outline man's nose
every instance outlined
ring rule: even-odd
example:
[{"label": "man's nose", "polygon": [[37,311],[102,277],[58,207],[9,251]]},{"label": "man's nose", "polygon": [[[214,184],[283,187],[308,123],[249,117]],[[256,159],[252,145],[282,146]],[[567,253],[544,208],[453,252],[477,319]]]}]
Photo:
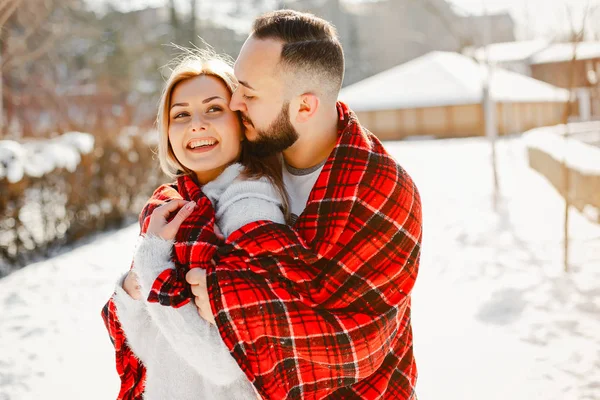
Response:
[{"label": "man's nose", "polygon": [[246,111],[245,105],[243,101],[242,97],[238,90],[237,90],[232,93],[232,94],[229,106],[232,111],[242,111],[242,112]]}]

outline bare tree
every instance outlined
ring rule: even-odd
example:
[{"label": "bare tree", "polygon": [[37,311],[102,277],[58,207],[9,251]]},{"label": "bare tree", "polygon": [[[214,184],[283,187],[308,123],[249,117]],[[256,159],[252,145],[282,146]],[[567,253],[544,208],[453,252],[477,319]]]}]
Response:
[{"label": "bare tree", "polygon": [[[489,57],[489,45],[492,27],[488,23],[483,33],[484,41],[484,58],[481,63],[486,66],[486,72],[482,84],[483,89],[482,98],[482,106],[484,113],[485,136],[490,140],[491,152],[491,161],[493,185],[493,193],[492,204],[493,208],[497,213],[500,197],[500,192],[497,161],[497,126],[496,103],[491,93],[491,85],[493,78],[494,70],[494,66]],[[484,11],[484,15],[488,16],[485,0],[483,0]]]},{"label": "bare tree", "polygon": [[197,37],[197,12],[199,0],[190,0],[190,13],[189,28],[190,34],[189,41],[190,43],[194,43],[196,41]]},{"label": "bare tree", "polygon": [[17,69],[42,57],[56,44],[64,30],[64,10],[77,4],[80,0],[0,0],[0,132],[4,132],[4,97],[6,93],[4,82],[4,78],[7,72]]},{"label": "bare tree", "polygon": [[577,51],[578,45],[583,39],[585,34],[586,21],[588,17],[590,9],[589,0],[583,14],[581,24],[579,28],[576,25],[573,16],[573,9],[565,4],[567,18],[570,24],[570,41],[573,45],[573,53],[570,65],[570,69],[568,90],[571,94],[571,99],[567,103],[564,110],[562,118],[565,128],[564,137],[565,143],[564,150],[564,154],[561,167],[564,180],[563,192],[565,200],[564,217],[564,249],[563,258],[565,272],[569,271],[569,212],[571,204],[570,200],[570,171],[567,164],[568,146],[570,138],[569,125],[569,120],[573,113],[573,92],[575,84],[576,74]]},{"label": "bare tree", "polygon": [[465,34],[463,30],[459,28],[459,24],[457,23],[455,15],[450,15],[442,10],[439,4],[439,1],[431,0],[410,0],[414,3],[424,8],[427,12],[438,20],[442,25],[458,43],[459,50],[462,50],[467,47],[472,45],[472,38]]}]

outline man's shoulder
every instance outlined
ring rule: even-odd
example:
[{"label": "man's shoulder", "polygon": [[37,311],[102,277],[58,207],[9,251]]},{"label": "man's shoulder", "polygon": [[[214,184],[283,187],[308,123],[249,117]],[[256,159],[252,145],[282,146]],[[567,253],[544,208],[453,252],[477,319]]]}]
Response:
[{"label": "man's shoulder", "polygon": [[[358,182],[359,188],[359,196],[367,199],[384,198],[395,198],[413,202],[419,202],[420,198],[418,190],[412,178],[396,159],[393,155],[389,153],[380,140],[371,131],[357,123],[358,129],[354,130],[352,139],[356,147],[363,151],[352,152],[353,162],[347,163],[349,168],[354,168],[358,171],[362,170],[363,178]],[[377,192],[377,196],[372,195]]]},{"label": "man's shoulder", "polygon": [[[357,124],[359,128],[354,130],[353,135],[353,142],[352,146],[359,151],[349,152],[355,160],[347,164],[352,164],[352,167],[359,169],[364,168],[367,173],[380,173],[386,171],[397,171],[401,179],[411,179],[410,177],[394,156],[389,153],[377,136],[366,128]],[[392,178],[395,174],[385,174],[385,177]]]}]

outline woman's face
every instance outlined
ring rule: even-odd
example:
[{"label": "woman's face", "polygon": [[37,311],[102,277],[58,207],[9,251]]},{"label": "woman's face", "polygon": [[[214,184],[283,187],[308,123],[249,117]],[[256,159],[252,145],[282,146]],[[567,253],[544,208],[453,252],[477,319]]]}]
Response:
[{"label": "woman's face", "polygon": [[241,142],[244,138],[241,124],[237,114],[229,108],[231,95],[225,84],[217,77],[206,75],[202,75],[179,82],[172,91],[169,115],[169,124],[168,135],[170,144],[178,161],[189,170],[194,171],[200,182],[204,184],[216,178],[229,164],[238,160],[241,152]]}]

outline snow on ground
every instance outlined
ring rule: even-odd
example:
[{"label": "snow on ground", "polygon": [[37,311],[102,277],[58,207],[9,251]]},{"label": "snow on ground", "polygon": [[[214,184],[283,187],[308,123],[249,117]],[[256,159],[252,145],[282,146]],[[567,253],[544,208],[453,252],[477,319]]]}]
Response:
[{"label": "snow on ground", "polygon": [[[423,197],[425,225],[422,263],[413,301],[415,348],[420,374],[418,393],[420,399],[494,400],[498,399],[531,400],[600,400],[600,228],[572,211],[570,225],[572,237],[571,272],[566,275],[562,269],[562,199],[542,177],[527,167],[523,142],[515,138],[499,143],[499,156],[502,197],[498,214],[492,211],[491,171],[488,160],[489,146],[484,139],[455,140],[388,143],[388,147],[416,181]],[[134,225],[119,231],[106,233],[71,251],[16,272],[0,281],[0,400],[31,399],[111,399],[117,395],[118,381],[114,368],[113,351],[99,314],[117,276],[128,268],[138,228]]]},{"label": "snow on ground", "polygon": [[114,352],[100,316],[101,309],[111,293],[118,274],[127,270],[130,263],[138,230],[136,224],[122,230],[101,234],[82,246],[43,262],[32,264],[0,280],[0,304],[2,308],[0,316],[0,400],[57,399],[115,399],[118,392],[118,378],[114,365]]}]

